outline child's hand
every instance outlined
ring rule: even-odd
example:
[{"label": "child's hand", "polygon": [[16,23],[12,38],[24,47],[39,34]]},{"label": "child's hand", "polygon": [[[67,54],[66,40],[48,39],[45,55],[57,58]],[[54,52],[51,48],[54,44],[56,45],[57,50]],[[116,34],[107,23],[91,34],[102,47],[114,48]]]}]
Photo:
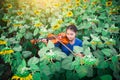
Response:
[{"label": "child's hand", "polygon": [[46,44],[47,44],[48,40],[47,42],[47,39],[42,39],[41,41]]},{"label": "child's hand", "polygon": [[84,55],[80,53],[76,53],[78,54],[75,54],[75,56],[84,57]]}]

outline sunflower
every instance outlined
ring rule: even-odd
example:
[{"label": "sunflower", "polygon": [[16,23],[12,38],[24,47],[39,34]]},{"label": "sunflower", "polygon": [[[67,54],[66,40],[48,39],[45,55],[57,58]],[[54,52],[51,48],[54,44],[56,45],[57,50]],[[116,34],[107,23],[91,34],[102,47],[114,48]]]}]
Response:
[{"label": "sunflower", "polygon": [[81,0],[76,0],[76,3],[79,3],[80,1]]},{"label": "sunflower", "polygon": [[106,4],[107,8],[108,7],[112,5],[112,1],[107,1]]},{"label": "sunflower", "polygon": [[113,43],[109,41],[106,41],[105,44],[107,45],[111,45]]},{"label": "sunflower", "polygon": [[65,0],[65,2],[70,2],[70,0]]},{"label": "sunflower", "polygon": [[10,54],[14,52],[12,49],[10,49],[6,50],[8,49],[0,51],[1,56],[2,55],[6,54]]},{"label": "sunflower", "polygon": [[72,9],[73,7],[74,6],[70,5],[69,4],[68,9]]},{"label": "sunflower", "polygon": [[34,10],[34,14],[36,15],[39,15],[40,13],[40,11],[38,10]]},{"label": "sunflower", "polygon": [[85,5],[83,5],[83,9],[86,9],[88,7]]},{"label": "sunflower", "polygon": [[96,41],[92,41],[90,42],[92,45],[96,45],[98,43]]},{"label": "sunflower", "polygon": [[58,24],[62,24],[63,22],[63,20],[58,20]]},{"label": "sunflower", "polygon": [[76,3],[77,8],[79,5],[80,7],[80,3]]},{"label": "sunflower", "polygon": [[105,42],[106,45],[115,45],[115,41],[114,41],[110,39],[110,40]]},{"label": "sunflower", "polygon": [[83,0],[83,2],[87,2],[89,0]]},{"label": "sunflower", "polygon": [[35,27],[39,27],[43,25],[42,23],[38,23],[34,24]]},{"label": "sunflower", "polygon": [[53,30],[58,30],[56,29],[60,28],[60,24],[57,24],[53,26],[52,27]]},{"label": "sunflower", "polygon": [[54,5],[55,7],[59,7],[61,5],[59,3],[55,3]]},{"label": "sunflower", "polygon": [[97,4],[97,1],[95,1],[91,3],[93,5]]},{"label": "sunflower", "polygon": [[24,77],[22,77],[15,75],[12,77],[12,80],[33,80],[32,77],[32,75],[30,73],[28,76]]},{"label": "sunflower", "polygon": [[8,4],[7,7],[7,8],[11,9],[9,8],[12,8],[12,4]]},{"label": "sunflower", "polygon": [[3,45],[7,43],[6,41],[2,40],[0,40],[0,45]]},{"label": "sunflower", "polygon": [[101,45],[103,43],[100,41],[96,43],[99,45]]},{"label": "sunflower", "polygon": [[14,27],[21,27],[23,25],[21,24],[17,23],[19,24],[13,24]]},{"label": "sunflower", "polygon": [[24,5],[22,6],[20,7],[22,8],[26,8],[26,6]]},{"label": "sunflower", "polygon": [[22,11],[18,11],[17,14],[19,16],[23,15],[23,12]]},{"label": "sunflower", "polygon": [[73,15],[72,11],[70,11],[67,13],[67,17],[72,17]]},{"label": "sunflower", "polygon": [[114,14],[118,14],[118,11],[113,9],[112,8],[109,12],[110,15]]}]

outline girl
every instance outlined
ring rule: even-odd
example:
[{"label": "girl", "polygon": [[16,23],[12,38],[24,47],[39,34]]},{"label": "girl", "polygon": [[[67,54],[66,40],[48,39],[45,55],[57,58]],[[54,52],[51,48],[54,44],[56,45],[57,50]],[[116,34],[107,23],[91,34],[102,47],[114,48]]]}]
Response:
[{"label": "girl", "polygon": [[[68,44],[65,44],[66,46],[63,45],[63,44],[60,43],[60,42],[55,43],[55,46],[60,48],[68,56],[71,54],[71,51],[73,51],[73,48],[74,46],[79,46],[82,47],[82,40],[80,40],[80,39],[76,38],[77,30],[76,26],[72,24],[72,25],[70,25],[66,28],[66,36],[68,39],[69,40],[69,43]],[[83,54],[79,53],[78,54],[75,54],[77,56],[83,57]],[[47,40],[43,39],[42,42],[44,42],[47,43]],[[67,49],[66,46],[68,47]],[[70,48],[68,49],[68,48]],[[69,50],[69,49],[71,49]],[[70,50],[71,50],[71,51]]]}]

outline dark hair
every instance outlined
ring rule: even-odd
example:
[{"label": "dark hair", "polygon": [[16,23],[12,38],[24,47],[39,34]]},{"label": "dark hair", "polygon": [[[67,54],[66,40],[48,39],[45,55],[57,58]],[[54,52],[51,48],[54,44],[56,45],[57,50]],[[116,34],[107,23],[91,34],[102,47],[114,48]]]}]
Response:
[{"label": "dark hair", "polygon": [[69,25],[66,29],[67,31],[69,29],[75,32],[76,34],[77,30],[77,27],[73,24]]}]

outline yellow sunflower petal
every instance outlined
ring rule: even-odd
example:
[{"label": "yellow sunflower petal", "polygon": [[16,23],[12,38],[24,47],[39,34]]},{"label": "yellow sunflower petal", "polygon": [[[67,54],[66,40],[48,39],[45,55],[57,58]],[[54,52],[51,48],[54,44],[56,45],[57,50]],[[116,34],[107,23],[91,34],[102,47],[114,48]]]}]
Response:
[{"label": "yellow sunflower petal", "polygon": [[13,75],[12,80],[18,80],[20,78],[18,76],[14,76]]}]

